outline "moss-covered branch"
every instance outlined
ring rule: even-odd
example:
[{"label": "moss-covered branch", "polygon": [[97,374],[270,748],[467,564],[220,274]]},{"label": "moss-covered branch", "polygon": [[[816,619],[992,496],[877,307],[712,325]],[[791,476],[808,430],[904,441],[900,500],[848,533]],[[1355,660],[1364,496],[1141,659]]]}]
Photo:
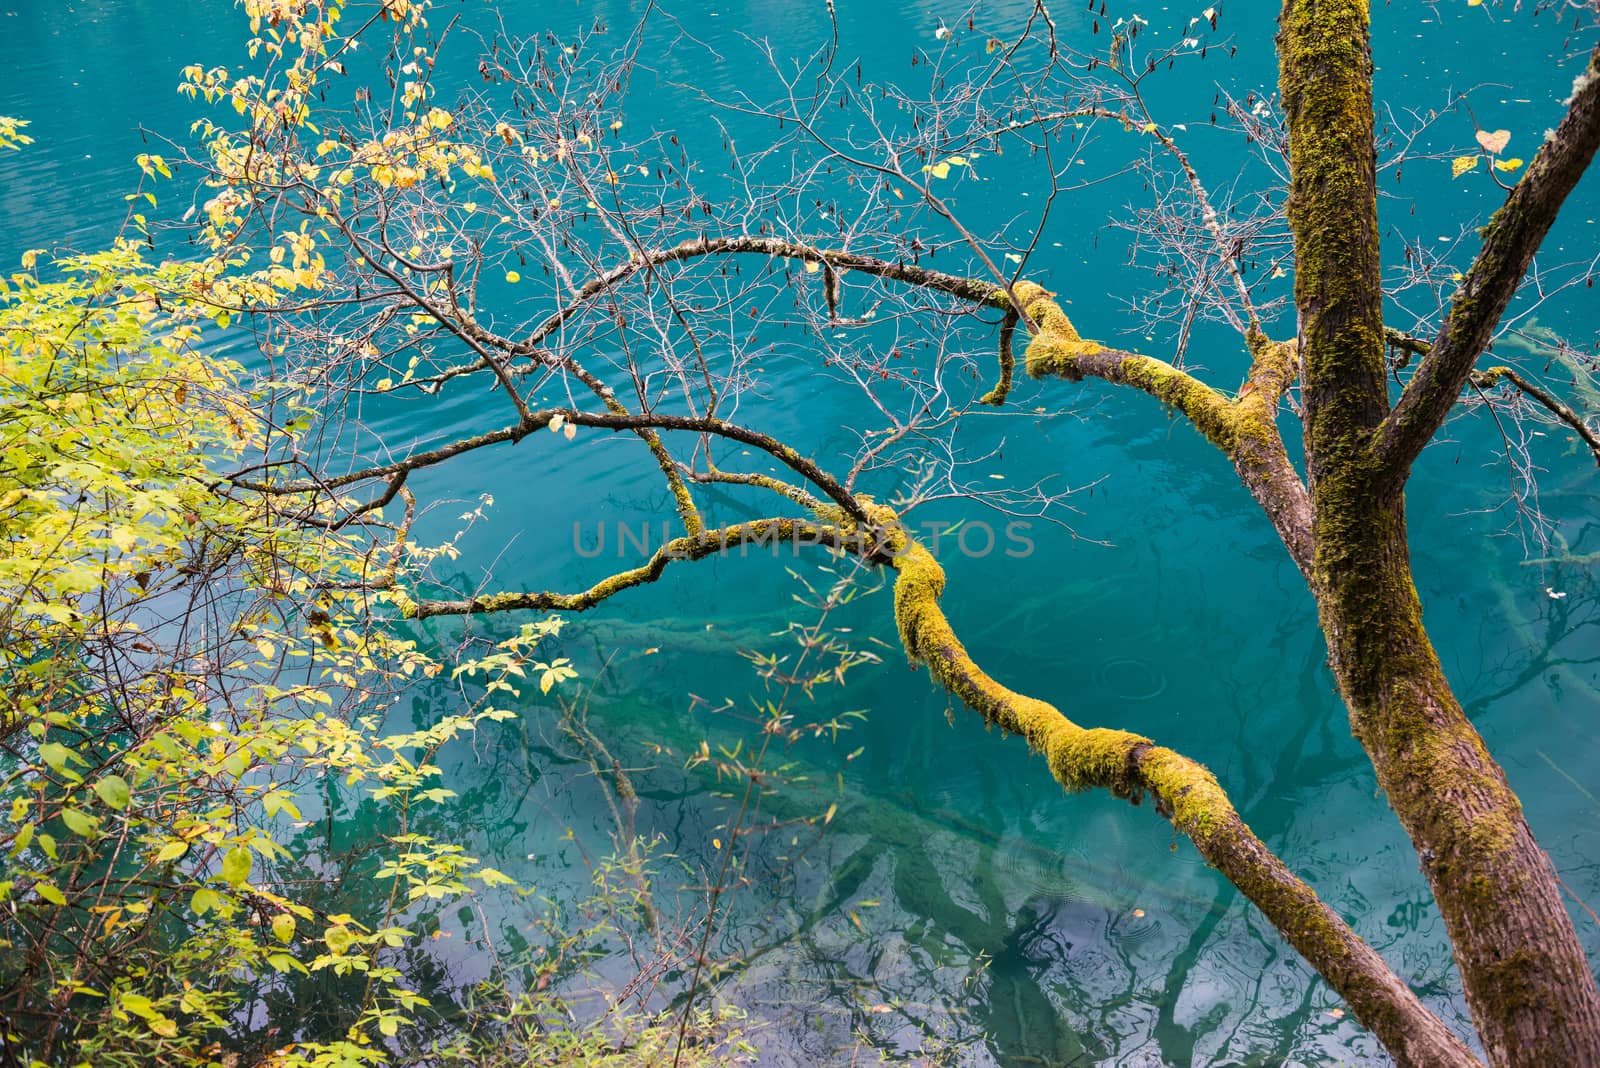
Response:
[{"label": "moss-covered branch", "polygon": [[1271,341],[1252,333],[1255,361],[1239,398],[1232,400],[1192,375],[1159,359],[1109,348],[1081,337],[1052,294],[1032,282],[1020,282],[1013,288],[1038,330],[1026,349],[1026,369],[1031,378],[1060,377],[1073,381],[1094,378],[1143,391],[1185,416],[1198,431],[1231,460],[1242,481],[1270,518],[1296,565],[1308,576],[1313,553],[1309,495],[1287,456],[1276,422],[1278,405],[1296,370],[1295,346]]},{"label": "moss-covered branch", "polygon": [[1383,425],[1376,444],[1385,473],[1390,480],[1402,480],[1418,454],[1441,425],[1467,382],[1477,357],[1485,349],[1563,203],[1600,149],[1600,49],[1598,45],[1575,83],[1567,113],[1536,154],[1525,173],[1484,230],[1480,252],[1463,279],[1438,336]]},{"label": "moss-covered branch", "polygon": [[406,617],[421,619],[435,616],[488,614],[521,610],[583,612],[626,590],[657,581],[671,562],[701,560],[736,547],[770,548],[776,552],[784,546],[813,545],[839,549],[872,559],[881,547],[870,533],[864,534],[858,529],[809,520],[779,517],[746,522],[672,539],[659,547],[646,562],[634,568],[611,575],[587,589],[576,593],[542,592],[512,592],[478,595],[465,599],[409,601],[403,605]]},{"label": "moss-covered branch", "polygon": [[1193,841],[1202,855],[1249,898],[1327,981],[1403,1065],[1462,1066],[1477,1064],[1470,1052],[1348,925],[1278,859],[1244,824],[1212,774],[1202,766],[1139,735],[1119,730],[1082,728],[1046,702],[1014,692],[988,676],[966,652],[939,606],[945,574],[927,549],[907,540],[894,546],[896,620],[908,655],[924,664],[941,685],[992,724],[1022,736],[1047,762],[1055,778],[1070,792],[1102,787],[1133,802],[1150,795],[1159,811]]},{"label": "moss-covered branch", "polygon": [[1236,432],[1230,401],[1219,392],[1185,372],[1161,360],[1104,346],[1081,337],[1052,294],[1033,282],[1019,282],[1014,289],[1027,314],[1039,327],[1026,349],[1026,371],[1031,378],[1058,377],[1077,382],[1089,376],[1140,390],[1181,412],[1209,440],[1227,452],[1232,446]]},{"label": "moss-covered branch", "polygon": [[1015,363],[1014,350],[1014,337],[1020,318],[1016,309],[1008,307],[998,330],[997,353],[999,376],[996,385],[980,399],[980,403],[996,406],[1003,406],[1012,387]]}]

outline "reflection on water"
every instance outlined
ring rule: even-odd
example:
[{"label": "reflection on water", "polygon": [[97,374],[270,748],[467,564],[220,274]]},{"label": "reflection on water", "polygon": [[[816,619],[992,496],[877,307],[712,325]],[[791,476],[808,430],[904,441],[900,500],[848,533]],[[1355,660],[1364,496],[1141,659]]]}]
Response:
[{"label": "reflection on water", "polygon": [[[769,1064],[871,1062],[871,1054],[979,1065],[1380,1064],[1381,1052],[1271,929],[1152,812],[1102,796],[1067,798],[1019,742],[983,729],[903,664],[881,593],[832,619],[885,657],[796,711],[812,723],[864,708],[870,716],[834,741],[806,740],[783,752],[741,840],[743,874],[710,954],[725,965],[719,996],[752,1009]],[[1020,479],[1060,473],[1077,485],[1105,479],[1077,503],[1082,534],[1041,528],[1030,558],[948,558],[947,609],[978,661],[1017,689],[1054,701],[1078,721],[1140,730],[1210,766],[1249,822],[1449,1020],[1466,1023],[1440,920],[1332,690],[1309,599],[1229,470],[1149,403],[1085,391],[1082,418],[1010,426],[1004,443]],[[1561,557],[1531,564],[1502,530],[1493,429],[1464,422],[1420,463],[1410,498],[1419,587],[1447,669],[1575,895],[1599,905],[1600,533],[1586,461],[1550,441],[1543,507],[1563,519]],[[656,842],[662,914],[694,918],[736,805],[729,782],[685,761],[704,739],[729,747],[755,733],[721,704],[746,709],[761,685],[739,650],[779,651],[796,587],[783,571],[814,560],[710,559],[572,624],[562,642],[582,670],[590,726],[633,780],[638,838]],[[182,62],[235,59],[240,37],[232,5],[85,0],[69,5],[0,0],[0,111],[34,119],[38,146],[0,161],[0,260],[33,245],[103,243],[119,219],[139,122],[176,134],[194,117],[170,90]],[[552,706],[531,701],[513,721],[446,755],[450,837],[558,903],[582,896],[616,829],[603,777],[575,752]],[[572,561],[571,524],[658,523],[666,507],[637,448],[620,439],[561,454],[532,493],[528,472],[496,455],[413,481],[421,496],[498,499],[490,520],[464,540],[468,586],[486,569],[527,586],[586,586],[614,560]],[[1444,89],[1478,53],[1499,55],[1541,102],[1568,89],[1540,36],[1421,4],[1379,17],[1380,77],[1418,102]],[[530,905],[503,901],[444,915],[408,967],[440,1002],[486,974],[490,955],[529,935]],[[361,844],[384,828],[328,783],[303,804],[330,898],[353,912],[372,885]],[[941,14],[923,0],[847,6],[844,48],[885,64],[870,76],[898,78]],[[683,22],[718,54],[738,55],[743,33],[809,43],[823,29],[823,5],[753,0],[725,13],[687,4]],[[1109,336],[1125,324],[1099,295],[1141,283],[1110,244],[1045,253],[1039,269]],[[716,134],[670,91],[682,78],[727,91],[743,69],[677,41],[629,123]],[[1212,77],[1270,89],[1270,19],[1242,26],[1238,60],[1171,87],[1179,114],[1212,97]],[[480,406],[459,390],[426,413],[366,412],[429,441],[474,425]],[[526,28],[601,16],[625,24],[630,5],[619,0],[552,12],[551,5],[500,5]],[[1422,199],[1416,224],[1449,233],[1483,204],[1465,187]],[[1141,190],[1113,181],[1074,208],[1067,245]],[[395,715],[421,726],[451,707],[445,689],[417,693]],[[1591,334],[1593,309],[1554,303],[1540,317]],[[777,432],[801,431],[798,404],[748,414]],[[1229,166],[1236,146],[1201,142],[1197,163]],[[1019,20],[1032,5],[1016,0],[984,8],[996,24]],[[1597,215],[1593,183],[1575,199],[1573,227]],[[848,425],[848,413],[823,409],[818,441]],[[621,982],[632,963],[623,953],[600,969]],[[448,646],[452,625],[430,623],[423,633]],[[1594,954],[1600,930],[1584,916],[1579,930]],[[667,1004],[684,977],[670,976],[653,1004]],[[339,1004],[337,983],[320,992],[320,1012]],[[271,1008],[291,1027],[301,1002]],[[1550,124],[1520,111],[1519,130]],[[780,377],[773,396],[804,387]]]}]

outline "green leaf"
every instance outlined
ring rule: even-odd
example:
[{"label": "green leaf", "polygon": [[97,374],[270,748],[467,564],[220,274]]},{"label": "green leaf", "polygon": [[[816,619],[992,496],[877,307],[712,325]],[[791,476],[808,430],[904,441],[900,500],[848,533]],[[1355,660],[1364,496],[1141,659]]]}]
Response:
[{"label": "green leaf", "polygon": [[175,841],[164,844],[157,852],[155,856],[155,863],[165,863],[182,857],[188,850],[188,843],[181,841]]},{"label": "green leaf", "polygon": [[93,787],[95,792],[105,804],[119,812],[128,808],[131,796],[130,788],[125,779],[117,775],[108,775],[96,782]]},{"label": "green leaf", "polygon": [[65,746],[58,743],[42,743],[38,748],[40,758],[53,770],[60,772],[64,770],[69,759],[83,764],[83,760]]},{"label": "green leaf", "polygon": [[263,809],[268,817],[275,817],[281,812],[285,812],[295,819],[301,818],[300,813],[287,791],[273,791],[262,798]]},{"label": "green leaf", "polygon": [[64,808],[61,813],[61,817],[66,826],[75,834],[86,837],[92,835],[97,829],[100,822],[98,818],[74,808]]},{"label": "green leaf", "polygon": [[58,906],[65,906],[67,902],[64,894],[53,883],[41,880],[35,884],[35,890],[41,898]]},{"label": "green leaf", "polygon": [[228,851],[222,862],[220,873],[223,880],[233,885],[242,885],[248,880],[253,862],[252,855],[248,848],[238,846]]},{"label": "green leaf", "polygon": [[331,953],[342,956],[350,947],[354,939],[348,928],[342,925],[336,925],[328,928],[324,935],[324,941]]},{"label": "green leaf", "polygon": [[198,915],[203,916],[208,912],[216,909],[221,903],[220,895],[214,891],[206,888],[202,888],[195,891],[191,899],[190,908]]},{"label": "green leaf", "polygon": [[119,999],[119,1007],[125,1011],[144,1018],[151,1018],[159,1015],[148,997],[133,993],[124,993]]},{"label": "green leaf", "polygon": [[281,942],[287,944],[293,940],[296,929],[296,924],[293,916],[286,912],[276,914],[272,919],[271,928],[274,936]]}]

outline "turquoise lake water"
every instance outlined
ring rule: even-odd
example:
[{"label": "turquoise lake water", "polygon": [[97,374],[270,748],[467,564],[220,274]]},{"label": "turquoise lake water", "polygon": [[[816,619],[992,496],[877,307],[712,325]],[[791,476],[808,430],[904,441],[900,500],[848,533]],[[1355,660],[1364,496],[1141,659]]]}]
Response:
[{"label": "turquoise lake water", "polygon": [[[862,1061],[940,1048],[957,1063],[998,1065],[1384,1063],[1380,1050],[1260,917],[1151,811],[1101,796],[1063,797],[1042,763],[950,703],[897,653],[887,589],[833,612],[827,622],[884,656],[795,710],[816,722],[857,709],[868,715],[837,741],[805,742],[781,758],[795,764],[760,816],[789,821],[838,807],[825,831],[766,836],[714,948],[750,961],[720,992],[764,1022],[755,1035],[771,1064]],[[1210,766],[1249,823],[1451,1021],[1466,1017],[1438,913],[1337,700],[1309,597],[1266,522],[1210,447],[1144,399],[1059,382],[1019,386],[1018,405],[1048,412],[992,431],[993,472],[1021,484],[1052,474],[1078,487],[1070,529],[1034,524],[1029,555],[945,553],[947,612],[979,664],[1014,688],[1055,702],[1079,722],[1137,730]],[[1593,564],[1545,564],[1509,528],[1498,430],[1481,416],[1453,422],[1419,464],[1409,497],[1417,579],[1435,642],[1459,695],[1523,798],[1534,828],[1575,895],[1600,906],[1600,587]],[[749,556],[690,565],[570,623],[562,650],[581,666],[591,728],[631,772],[641,798],[637,827],[669,854],[657,892],[689,911],[739,798],[682,757],[703,738],[729,746],[756,735],[739,717],[707,711],[731,699],[741,710],[765,691],[745,652],[791,652],[784,625],[815,622],[786,567],[824,584],[823,559]],[[35,146],[0,158],[0,264],[30,247],[95,248],[117,232],[145,128],[179,138],[196,112],[173,90],[182,64],[239,62],[246,31],[233,5],[219,0],[0,0],[0,112],[31,120]],[[636,441],[545,454],[528,469],[489,453],[412,483],[420,497],[496,503],[463,542],[466,583],[490,567],[506,588],[581,588],[617,561],[575,557],[573,533],[659,522],[671,512]],[[1511,130],[1526,155],[1559,116],[1579,51],[1544,17],[1462,2],[1384,4],[1374,19],[1380,91],[1397,120],[1470,86],[1478,124]],[[598,783],[555,727],[552,707],[530,702],[522,718],[445,760],[469,846],[488,862],[559,897],[578,891],[613,826]],[[682,83],[722,96],[772,91],[756,70],[752,40],[770,40],[779,56],[807,56],[828,34],[824,0],[671,5],[689,40],[659,24],[658,54],[627,107],[628,122],[714,145],[721,133]],[[1137,179],[1111,177],[1057,208],[1034,274],[1065,296],[1084,334],[1148,348],[1118,301],[1150,278],[1127,267],[1126,236],[1106,224],[1143,195]],[[1237,173],[1241,138],[1202,129],[1216,90],[1273,92],[1273,6],[1258,1],[1218,5],[1238,52],[1177,70],[1155,90],[1168,121],[1193,125],[1195,163],[1222,183]],[[1450,243],[1491,211],[1496,190],[1478,175],[1452,182],[1448,158],[1414,163],[1385,186],[1386,261],[1398,264],[1403,239],[1467,263],[1471,245]],[[965,26],[965,10],[927,2],[839,0],[842,57],[861,60],[866,79],[915,83],[914,52],[935,47],[938,25]],[[741,417],[823,457],[848,445],[849,404],[815,391],[804,367],[782,364]],[[1543,505],[1574,555],[1600,552],[1593,462],[1553,433],[1533,442]],[[571,33],[596,19],[629,26],[642,4],[499,4],[512,31]],[[1600,251],[1600,179],[1587,177],[1545,247],[1549,263],[1587,260]],[[425,409],[377,414],[379,429],[425,441],[489,427],[466,392]],[[995,161],[960,204],[988,228],[1023,210],[1027,160]],[[1581,285],[1551,298],[1536,315],[1592,355],[1600,332],[1600,301]],[[483,973],[469,914],[433,946],[439,982],[468,982]],[[1238,345],[1215,330],[1197,334],[1190,360],[1236,382]],[[1019,28],[1031,3],[982,4],[979,27]],[[1472,122],[1453,112],[1436,126],[1433,147],[1471,145]],[[1159,33],[1183,24],[1200,8],[1132,6]],[[1057,10],[1061,31],[1087,46],[1092,14]],[[1127,143],[1105,139],[1085,158],[1111,175]],[[918,518],[974,521],[984,514],[948,503]],[[406,711],[419,719],[438,712],[443,695],[422,693]],[[1579,932],[1600,961],[1600,929],[1579,910]],[[471,25],[486,5],[438,3]],[[721,115],[745,145],[762,131]],[[452,504],[433,532],[452,532]]]}]

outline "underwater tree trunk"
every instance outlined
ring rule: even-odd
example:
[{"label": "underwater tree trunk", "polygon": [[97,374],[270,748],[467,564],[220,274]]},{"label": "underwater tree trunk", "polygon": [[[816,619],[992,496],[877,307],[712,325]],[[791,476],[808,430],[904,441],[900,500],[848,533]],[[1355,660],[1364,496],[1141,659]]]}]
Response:
[{"label": "underwater tree trunk", "polygon": [[1333,667],[1356,735],[1371,756],[1380,784],[1415,846],[1450,936],[1473,1017],[1491,1064],[1500,1065],[1600,1065],[1600,995],[1564,903],[1552,864],[1534,840],[1516,797],[1451,691],[1425,630],[1410,570],[1402,481],[1392,478],[1374,444],[1390,404],[1384,357],[1367,5],[1359,0],[1286,0],[1280,21],[1280,77],[1290,136],[1291,178],[1290,221],[1296,249],[1295,293],[1303,358],[1307,462],[1312,491],[1314,558],[1312,584]]}]

